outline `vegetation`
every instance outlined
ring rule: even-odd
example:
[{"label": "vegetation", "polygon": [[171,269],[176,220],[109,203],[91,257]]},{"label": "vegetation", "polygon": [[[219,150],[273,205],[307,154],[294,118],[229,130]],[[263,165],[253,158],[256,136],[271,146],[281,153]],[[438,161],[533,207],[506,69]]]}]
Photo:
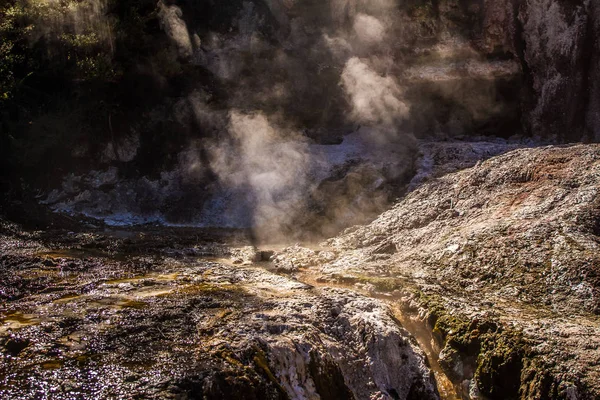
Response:
[{"label": "vegetation", "polygon": [[435,295],[426,295],[422,292],[416,291],[420,304],[429,311],[427,322],[433,332],[433,337],[443,349],[439,363],[447,375],[458,387],[466,377],[462,375],[462,371],[472,371],[472,377],[477,383],[481,395],[488,399],[549,398],[563,399],[570,398],[566,389],[568,382],[561,382],[552,377],[547,362],[530,347],[532,343],[523,336],[522,332],[505,326],[490,316],[472,319],[448,312],[443,303],[442,299]]},{"label": "vegetation", "polygon": [[21,178],[27,181],[28,173],[43,180],[49,178],[38,171],[74,170],[72,156],[80,146],[79,156],[99,155],[98,146],[104,141],[129,130],[139,118],[131,118],[154,104],[161,94],[156,92],[156,80],[172,77],[180,71],[178,59],[168,52],[167,39],[161,32],[156,13],[156,2],[149,0],[131,0],[102,2],[97,0],[62,0],[58,1],[38,0],[10,0],[0,4],[0,156],[4,173],[0,180],[4,193],[22,191]]}]

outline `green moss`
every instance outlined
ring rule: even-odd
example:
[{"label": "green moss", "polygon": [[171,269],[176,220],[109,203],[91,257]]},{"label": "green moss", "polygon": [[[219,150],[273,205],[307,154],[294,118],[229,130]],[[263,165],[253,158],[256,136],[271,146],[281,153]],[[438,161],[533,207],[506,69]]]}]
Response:
[{"label": "green moss", "polygon": [[506,332],[500,331],[484,335],[480,340],[480,350],[477,362],[477,369],[475,373],[475,378],[482,393],[492,399],[507,399],[519,397],[519,389],[521,385],[521,375],[523,367],[523,359],[526,353],[526,346],[520,334],[515,332]]},{"label": "green moss", "polygon": [[570,246],[571,250],[585,251],[587,249],[569,235],[564,235],[563,237],[569,246]]},{"label": "green moss", "polygon": [[435,337],[439,339],[439,345],[444,347],[445,360],[440,360],[440,365],[457,386],[462,380],[469,377],[458,376],[453,368],[456,361],[460,360],[467,368],[474,371],[474,378],[482,395],[490,399],[515,399],[520,398],[520,393],[526,391],[531,381],[537,381],[547,379],[543,377],[543,370],[534,368],[529,374],[524,374],[524,364],[533,365],[530,360],[534,357],[528,345],[521,332],[504,326],[491,318],[481,319],[470,319],[463,316],[450,314],[445,307],[442,299],[438,296],[427,295],[421,292],[419,296],[419,302],[430,312],[428,322],[432,328]]},{"label": "green moss", "polygon": [[264,351],[257,346],[254,349],[254,355],[252,358],[255,366],[259,373],[267,378],[269,382],[273,384],[281,395],[280,397],[287,397],[287,395],[283,396],[286,392],[277,379],[269,367],[267,357]]},{"label": "green moss", "polygon": [[216,356],[232,366],[233,367],[245,369],[246,367],[236,356],[233,352],[227,349],[222,348],[215,352]]},{"label": "green moss", "polygon": [[279,386],[279,382],[274,375],[270,369],[268,363],[265,353],[261,349],[257,348],[253,359],[255,365],[270,381]]},{"label": "green moss", "polygon": [[141,309],[146,307],[147,305],[148,304],[142,301],[131,300],[127,300],[120,304],[120,306],[126,308]]},{"label": "green moss", "polygon": [[64,364],[64,360],[49,360],[51,361],[46,361],[41,363],[41,367],[45,370],[53,370],[62,368]]},{"label": "green moss", "polygon": [[411,16],[415,19],[420,22],[425,22],[430,20],[434,20],[436,16],[436,11],[434,6],[431,0],[413,0],[409,2],[408,11]]},{"label": "green moss", "polygon": [[394,278],[365,277],[360,277],[358,282],[365,283],[369,283],[373,285],[378,291],[389,292],[396,290],[401,289],[403,285],[400,279]]},{"label": "green moss", "polygon": [[189,285],[179,289],[178,290],[179,293],[188,294],[206,293],[217,294],[221,294],[229,296],[237,296],[242,297],[247,295],[247,293],[242,287],[235,285],[231,284],[223,285],[217,285],[209,283],[203,282],[201,283]]}]

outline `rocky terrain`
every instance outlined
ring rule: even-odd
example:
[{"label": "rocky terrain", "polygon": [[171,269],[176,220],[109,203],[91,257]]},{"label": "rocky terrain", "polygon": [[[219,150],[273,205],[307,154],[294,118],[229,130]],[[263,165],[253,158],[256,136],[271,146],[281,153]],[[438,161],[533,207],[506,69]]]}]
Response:
[{"label": "rocky terrain", "polygon": [[599,214],[600,147],[596,145],[574,145],[519,149],[483,162],[459,172],[443,175],[424,183],[369,225],[349,229],[341,235],[325,242],[319,252],[293,246],[275,257],[282,266],[293,266],[319,282],[352,285],[366,292],[399,300],[415,322],[419,322],[432,333],[430,338],[439,355],[439,362],[466,398],[598,398],[600,394],[600,345]]},{"label": "rocky terrain", "polygon": [[10,0],[0,4],[0,333],[0,398],[74,398],[481,399],[600,399],[600,146],[588,143],[600,140],[600,6],[597,0],[230,0],[219,2],[208,0]]},{"label": "rocky terrain", "polygon": [[231,243],[244,241],[226,233],[207,242],[200,232],[123,231],[74,233],[60,232],[28,233],[3,222],[1,237],[0,322],[0,399],[140,398],[339,399],[439,399],[436,383],[425,356],[411,335],[400,326],[387,305],[345,289],[317,288],[274,273],[259,264],[262,254],[251,247],[231,247],[218,243],[225,238]]},{"label": "rocky terrain", "polygon": [[39,398],[107,397],[156,398],[232,398],[531,399],[594,399],[600,397],[600,338],[598,261],[598,180],[600,176],[600,146],[592,145],[530,147],[500,141],[423,143],[417,169],[408,194],[369,225],[356,226],[316,246],[254,246],[252,231],[190,228],[104,228],[80,224],[66,230],[28,231],[4,221],[2,226],[1,325],[0,397]]}]

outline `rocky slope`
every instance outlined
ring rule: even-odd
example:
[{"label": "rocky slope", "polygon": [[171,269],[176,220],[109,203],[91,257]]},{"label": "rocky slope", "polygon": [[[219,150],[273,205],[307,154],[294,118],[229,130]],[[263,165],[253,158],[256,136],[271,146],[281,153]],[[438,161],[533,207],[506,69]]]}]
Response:
[{"label": "rocky slope", "polygon": [[600,145],[575,145],[519,149],[480,163],[469,169],[441,176],[421,185],[370,225],[353,228],[323,244],[320,252],[291,248],[276,257],[283,266],[290,262],[318,281],[354,285],[366,291],[383,294],[399,299],[414,319],[434,332],[429,338],[439,352],[440,362],[467,398],[600,398],[600,324],[600,288],[599,229]]}]

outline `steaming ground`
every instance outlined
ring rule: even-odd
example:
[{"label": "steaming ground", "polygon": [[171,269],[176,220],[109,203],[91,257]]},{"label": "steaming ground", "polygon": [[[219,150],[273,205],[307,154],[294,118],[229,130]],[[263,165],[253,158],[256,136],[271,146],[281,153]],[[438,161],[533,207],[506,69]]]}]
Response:
[{"label": "steaming ground", "polygon": [[[150,223],[178,226],[248,228],[282,221],[290,210],[307,207],[308,195],[324,181],[335,178],[335,174],[353,165],[366,165],[379,171],[398,165],[398,151],[386,151],[371,144],[372,129],[361,128],[345,137],[340,145],[309,144],[305,141],[288,141],[268,135],[242,136],[240,138],[252,138],[253,143],[244,142],[245,155],[232,154],[231,157],[240,157],[234,161],[223,156],[219,161],[219,172],[226,180],[210,194],[197,214],[185,223],[175,223],[160,212],[145,214],[140,210],[128,209],[125,203],[120,210],[112,208],[111,204],[122,198],[122,188],[117,187],[129,184],[133,187],[133,182],[119,182],[115,170],[95,171],[83,177],[68,176],[63,184],[62,191],[54,191],[45,201],[56,211],[99,219],[111,226],[123,226]],[[149,186],[155,185],[156,197],[168,196],[169,191],[175,191],[176,181],[180,179],[181,171],[175,170],[167,173],[157,182],[146,181]],[[369,195],[370,189],[375,189],[385,183],[382,176],[380,181],[372,182],[372,188],[366,187],[356,197]],[[88,182],[89,189],[78,192],[72,187]],[[112,186],[106,197],[97,192]],[[284,205],[281,196],[291,194]],[[299,184],[303,188],[304,196],[299,191]]]},{"label": "steaming ground", "polygon": [[[299,141],[291,143],[279,139],[266,143],[263,136],[259,146],[264,157],[274,154],[284,155],[280,165],[272,162],[272,156],[263,164],[250,163],[242,168],[234,162],[233,167],[224,161],[224,167],[230,167],[232,175],[226,183],[209,185],[196,201],[176,204],[179,215],[159,211],[185,195],[182,183],[187,169],[181,167],[163,174],[161,178],[153,181],[146,177],[136,180],[120,179],[116,170],[93,171],[83,176],[69,175],[63,183],[62,189],[53,191],[44,202],[54,210],[76,217],[83,216],[96,219],[110,226],[130,226],[148,224],[191,227],[252,229],[258,239],[264,242],[288,242],[298,239],[297,231],[308,230],[317,239],[330,236],[349,226],[368,222],[388,208],[395,199],[394,194],[412,190],[431,178],[471,166],[482,160],[517,148],[535,145],[532,141],[479,138],[463,141],[439,142],[420,142],[414,154],[407,154],[401,146],[397,149],[383,147],[373,143],[372,136],[379,133],[367,127],[362,127],[347,136],[338,145],[325,145]],[[150,204],[148,213],[139,207],[140,202]],[[294,149],[296,156],[290,156],[290,149]],[[404,175],[398,176],[397,171],[405,171]],[[249,175],[251,165],[254,173]],[[245,171],[242,176],[236,171]],[[249,162],[242,159],[237,163]]]}]

